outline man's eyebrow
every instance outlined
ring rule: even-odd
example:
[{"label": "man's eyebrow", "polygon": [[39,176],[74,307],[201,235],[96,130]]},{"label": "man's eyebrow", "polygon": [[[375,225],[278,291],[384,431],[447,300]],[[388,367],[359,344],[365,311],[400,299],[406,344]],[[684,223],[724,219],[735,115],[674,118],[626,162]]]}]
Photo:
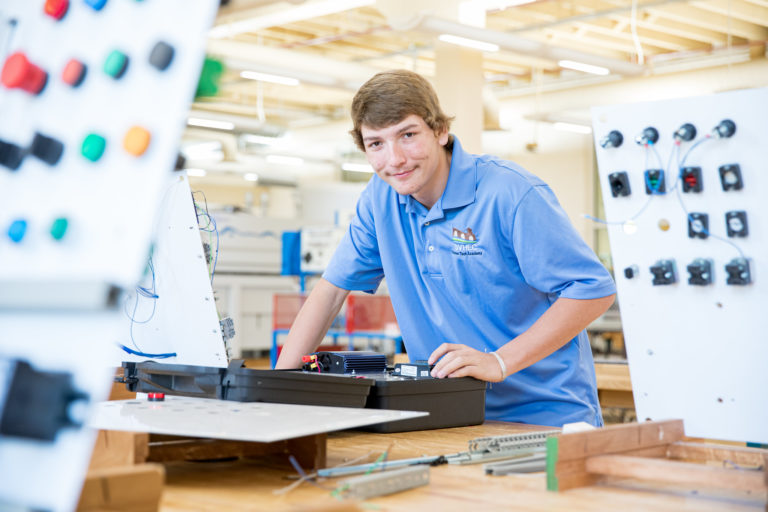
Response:
[{"label": "man's eyebrow", "polygon": [[[417,123],[412,123],[410,124],[405,126],[400,129],[397,133],[400,134],[416,129],[419,127]],[[380,139],[381,137],[377,135],[375,135],[371,136],[363,137],[363,141],[367,141],[376,140]]]}]

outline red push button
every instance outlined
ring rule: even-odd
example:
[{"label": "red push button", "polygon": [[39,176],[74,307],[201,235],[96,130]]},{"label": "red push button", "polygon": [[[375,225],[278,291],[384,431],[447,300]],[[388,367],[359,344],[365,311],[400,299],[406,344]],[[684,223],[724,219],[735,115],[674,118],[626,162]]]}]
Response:
[{"label": "red push button", "polygon": [[86,72],[86,66],[81,62],[76,59],[70,59],[67,63],[62,73],[62,80],[69,85],[73,87],[78,87],[83,82]]},{"label": "red push button", "polygon": [[160,392],[151,392],[149,393],[148,394],[148,401],[164,401],[165,398],[165,394]]},{"label": "red push button", "polygon": [[46,72],[29,61],[23,53],[17,52],[8,57],[3,67],[0,79],[5,86],[9,88],[20,88],[32,94],[38,94],[42,91],[46,84],[48,76]]},{"label": "red push button", "polygon": [[62,19],[68,10],[69,2],[68,0],[46,0],[44,8],[44,13],[58,20]]}]

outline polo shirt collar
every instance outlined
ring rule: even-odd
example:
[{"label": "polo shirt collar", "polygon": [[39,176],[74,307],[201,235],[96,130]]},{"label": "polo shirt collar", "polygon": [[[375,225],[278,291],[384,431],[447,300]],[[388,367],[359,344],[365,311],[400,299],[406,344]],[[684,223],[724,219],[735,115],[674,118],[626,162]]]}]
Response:
[{"label": "polo shirt collar", "polygon": [[[471,155],[464,151],[457,137],[452,134],[453,146],[450,170],[445,190],[433,207],[429,215],[430,218],[439,218],[443,216],[443,210],[462,207],[474,202],[476,191],[476,168],[474,160]],[[425,208],[412,197],[398,194],[400,204],[406,205],[406,212],[411,213],[425,212]]]}]

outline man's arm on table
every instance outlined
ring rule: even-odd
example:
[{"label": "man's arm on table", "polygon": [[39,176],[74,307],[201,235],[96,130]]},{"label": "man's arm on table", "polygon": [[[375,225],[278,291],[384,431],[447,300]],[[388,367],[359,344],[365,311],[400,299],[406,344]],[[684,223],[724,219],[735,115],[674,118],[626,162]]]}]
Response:
[{"label": "man's arm on table", "polygon": [[326,280],[321,278],[315,286],[299,312],[292,326],[275,367],[277,369],[299,368],[302,364],[301,357],[315,351],[330,327],[349,293],[349,291],[337,287]]},{"label": "man's arm on table", "polygon": [[526,331],[497,350],[506,365],[506,373],[502,377],[501,366],[493,354],[481,352],[462,344],[444,343],[430,355],[429,364],[435,364],[432,375],[438,377],[458,377],[471,376],[481,380],[496,382],[535,363],[551,354],[563,346],[608,309],[614,300],[615,294],[594,299],[576,299],[560,298]]}]

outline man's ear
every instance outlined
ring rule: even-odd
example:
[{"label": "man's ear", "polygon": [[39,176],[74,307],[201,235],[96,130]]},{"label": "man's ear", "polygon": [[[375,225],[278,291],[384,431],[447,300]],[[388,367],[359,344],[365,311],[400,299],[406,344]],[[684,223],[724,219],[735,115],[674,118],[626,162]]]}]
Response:
[{"label": "man's ear", "polygon": [[447,129],[441,133],[437,134],[438,141],[441,146],[445,146],[448,142],[449,138],[449,133]]}]

